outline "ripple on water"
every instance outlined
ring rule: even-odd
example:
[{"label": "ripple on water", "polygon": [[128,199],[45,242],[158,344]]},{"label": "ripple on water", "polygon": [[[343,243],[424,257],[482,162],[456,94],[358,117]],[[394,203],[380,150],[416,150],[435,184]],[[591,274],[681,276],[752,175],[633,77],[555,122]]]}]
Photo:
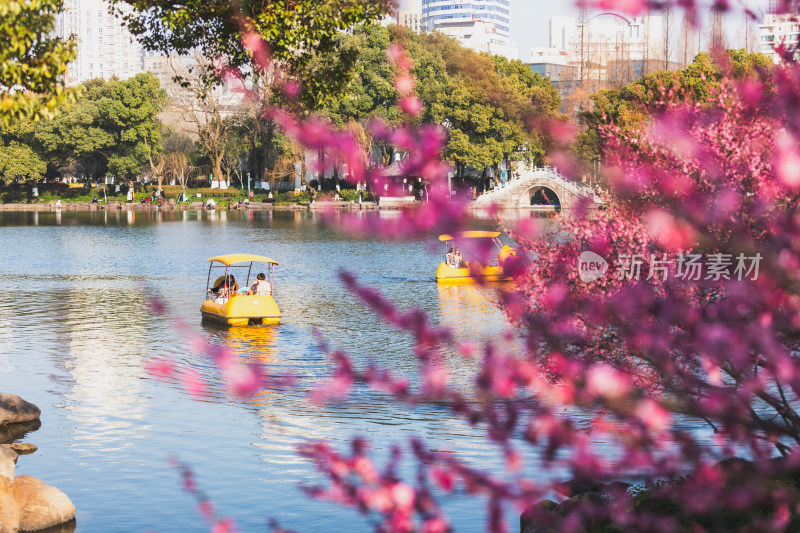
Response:
[{"label": "ripple on water", "polygon": [[[343,450],[352,436],[368,436],[377,454],[385,458],[391,443],[422,435],[437,449],[454,451],[476,466],[501,469],[502,456],[482,438],[482,430],[453,419],[438,406],[403,407],[359,385],[350,400],[324,406],[309,403],[306,394],[330,375],[333,365],[320,348],[320,339],[351,354],[356,365],[376,361],[398,375],[414,379],[416,368],[410,337],[385,325],[340,286],[338,272],[351,269],[363,283],[380,289],[403,310],[418,307],[429,313],[435,323],[452,328],[458,340],[477,342],[499,339],[506,326],[502,316],[491,304],[491,294],[474,288],[443,289],[431,281],[439,256],[424,240],[388,244],[373,239],[353,238],[326,227],[310,213],[74,213],[13,214],[0,211],[0,247],[19,251],[14,265],[0,264],[0,282],[16,298],[0,301],[0,382],[43,408],[43,427],[29,436],[41,452],[19,463],[18,472],[40,476],[65,491],[79,508],[79,532],[170,530],[202,530],[190,498],[181,493],[178,473],[164,466],[172,455],[192,465],[202,486],[224,513],[235,517],[242,531],[263,530],[266,516],[277,516],[285,525],[302,531],[311,529],[369,531],[369,525],[355,520],[353,512],[307,501],[297,485],[321,481],[310,465],[296,454],[297,445],[324,438]],[[200,322],[199,313],[207,277],[207,257],[239,250],[265,254],[278,260],[276,295],[284,316],[279,327],[218,328]],[[289,390],[269,390],[242,401],[228,397],[210,356],[197,349],[199,342],[236,350],[242,362],[257,365],[270,375],[294,374],[297,384]],[[445,348],[439,355],[448,366],[453,382],[466,386],[474,379],[476,364]],[[144,367],[147,360],[166,354],[175,360],[175,375],[161,382],[147,375]],[[449,504],[464,530],[484,521],[484,510],[455,501]],[[198,373],[210,396],[199,401],[182,389],[181,380],[190,373]],[[168,304],[165,316],[153,316],[148,310],[154,295]]]}]

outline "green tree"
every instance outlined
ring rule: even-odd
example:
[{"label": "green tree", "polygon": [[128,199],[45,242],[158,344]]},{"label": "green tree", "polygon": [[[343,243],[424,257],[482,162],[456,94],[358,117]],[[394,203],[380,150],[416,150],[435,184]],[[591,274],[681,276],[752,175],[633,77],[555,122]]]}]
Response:
[{"label": "green tree", "polygon": [[37,119],[52,117],[61,105],[74,95],[74,91],[65,88],[63,79],[68,63],[76,57],[76,42],[51,37],[54,26],[55,15],[62,10],[62,2],[58,0],[3,0],[0,4],[0,62],[0,122],[8,123],[26,117]]},{"label": "green tree", "polygon": [[477,53],[462,46],[454,39],[438,34],[419,36],[423,43],[442,57],[448,77],[437,95],[422,96],[428,108],[427,119],[444,125],[450,134],[445,156],[462,173],[465,166],[480,170],[491,167],[497,180],[499,164],[505,159],[522,160],[540,164],[544,162],[548,142],[543,132],[531,125],[539,119],[555,117],[560,104],[557,92],[548,79],[543,78],[519,61],[509,61],[500,57]]},{"label": "green tree", "polygon": [[[231,67],[243,67],[251,64],[254,54],[257,63],[263,63],[262,54],[252,37],[257,36],[268,49],[268,54],[282,65],[288,74],[302,81],[310,101],[318,101],[319,95],[336,94],[347,84],[347,74],[355,61],[352,56],[342,56],[343,62],[335,69],[309,69],[315,54],[335,52],[341,32],[359,24],[378,21],[394,6],[394,0],[274,0],[267,2],[256,0],[243,0],[235,2],[218,0],[114,0],[117,5],[124,2],[134,6],[136,13],[125,16],[129,29],[139,37],[146,49],[186,55],[198,48],[209,61],[222,61]],[[249,46],[242,44],[246,40]]]},{"label": "green tree", "polygon": [[139,174],[152,155],[161,151],[160,138],[160,124],[157,115],[167,102],[166,92],[159,88],[158,79],[148,73],[123,81],[112,79],[109,83],[99,79],[86,82],[83,87],[85,94],[73,105],[51,121],[37,124],[34,136],[52,170],[76,164],[80,173],[86,176],[101,176],[108,172],[120,177],[131,178]]},{"label": "green tree", "polygon": [[697,55],[691,64],[678,72],[660,71],[644,76],[634,82],[619,89],[603,90],[591,95],[592,109],[578,115],[585,130],[573,147],[574,153],[585,161],[600,158],[603,154],[603,138],[599,131],[604,127],[610,125],[620,128],[623,133],[637,129],[654,114],[659,114],[675,103],[690,101],[706,106],[710,104],[710,99],[718,92],[725,77],[736,79],[753,78],[765,83],[771,67],[769,60],[761,54],[748,53],[744,50],[728,50],[725,55],[716,61],[710,54],[704,52]]},{"label": "green tree", "polygon": [[[404,117],[396,105],[397,92],[392,82],[396,73],[386,59],[386,51],[392,42],[401,42],[414,62],[413,73],[416,80],[416,93],[426,106],[421,121],[441,124],[449,131],[445,157],[458,168],[460,173],[468,167],[480,170],[491,167],[497,170],[499,163],[507,158],[541,162],[545,155],[546,141],[543,134],[529,125],[535,119],[556,114],[560,104],[557,92],[549,81],[535,74],[524,64],[468,50],[455,40],[439,34],[420,35],[395,26],[366,25],[356,29],[351,35],[341,35],[338,48],[357,57],[354,73],[344,95],[326,103],[322,112],[340,127],[356,122],[363,128],[372,118],[379,118],[392,125],[398,125]],[[365,148],[379,150],[385,164],[392,160],[393,146],[367,140]],[[321,54],[314,60],[322,64],[329,60]]]},{"label": "green tree", "polygon": [[113,147],[113,136],[102,128],[98,101],[105,83],[101,80],[92,80],[83,84],[84,96],[67,110],[63,110],[54,120],[41,123],[35,130],[35,140],[41,148],[47,162],[49,173],[75,164],[78,174],[89,176],[104,173],[106,168],[104,153]]},{"label": "green tree", "polygon": [[[354,72],[343,95],[328,101],[321,112],[340,128],[347,126],[353,121],[360,125],[360,131],[364,131],[367,124],[371,119],[378,118],[393,126],[399,125],[403,115],[396,105],[397,93],[393,84],[395,73],[393,68],[386,58],[386,53],[396,33],[391,29],[376,25],[368,25],[359,28],[350,35],[341,35],[339,48],[348,54],[353,54],[357,56]],[[394,146],[381,142],[373,143],[370,138],[365,144],[368,151],[374,148],[379,151],[384,164],[389,164],[394,154]],[[414,54],[415,64],[419,66],[422,53],[420,49]],[[330,60],[322,54],[317,59],[317,63],[324,63]],[[441,75],[445,75],[443,65],[439,71]],[[426,82],[419,79],[421,88]]]},{"label": "green tree", "polygon": [[[378,117],[393,125],[399,124],[402,115],[395,104],[397,96],[393,83],[395,73],[393,68],[386,58],[386,52],[392,41],[392,35],[389,29],[375,25],[360,27],[351,35],[340,36],[341,43],[338,47],[348,53],[357,55],[356,69],[347,87],[346,94],[332,101],[325,107],[324,112],[340,128],[345,126],[351,118],[362,119]],[[329,61],[327,57],[322,57],[321,62]]]},{"label": "green tree", "polygon": [[107,93],[98,103],[101,120],[100,126],[113,137],[114,147],[104,154],[108,163],[108,171],[117,176],[131,178],[136,176],[151,156],[161,151],[160,123],[158,119],[158,114],[168,102],[167,94],[160,86],[158,79],[151,73],[137,75],[132,79],[109,84]]},{"label": "green tree", "polygon": [[0,146],[0,174],[5,180],[9,180],[19,177],[36,180],[44,176],[46,169],[46,164],[36,152],[28,145],[13,142],[6,146]]}]

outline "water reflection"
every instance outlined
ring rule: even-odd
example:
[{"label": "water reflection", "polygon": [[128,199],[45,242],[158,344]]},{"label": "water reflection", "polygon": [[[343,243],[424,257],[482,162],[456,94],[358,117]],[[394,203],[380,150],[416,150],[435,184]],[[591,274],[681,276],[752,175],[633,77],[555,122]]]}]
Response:
[{"label": "water reflection", "polygon": [[[204,329],[214,340],[213,342],[223,345],[235,352],[240,363],[248,365],[254,365],[264,376],[274,376],[277,370],[273,368],[276,347],[275,332],[279,325],[240,327],[227,327],[204,321],[203,325]],[[247,404],[258,405],[270,405],[270,399],[275,392],[269,389],[262,389],[244,400]]]},{"label": "water reflection", "polygon": [[141,437],[141,422],[144,418],[149,401],[142,393],[145,375],[141,362],[147,349],[147,333],[142,325],[148,321],[145,303],[139,291],[104,290],[86,283],[75,282],[62,293],[66,308],[62,334],[66,341],[68,357],[63,364],[74,382],[65,397],[76,443],[80,446],[125,447],[133,446],[132,437]]},{"label": "water reflection", "polygon": [[[262,490],[273,491],[275,516],[294,529],[307,529],[368,531],[360,522],[350,528],[351,513],[335,514],[329,506],[309,502],[297,489],[298,483],[318,480],[309,465],[296,456],[296,445],[312,439],[326,439],[341,447],[355,434],[370,437],[379,453],[415,434],[430,438],[438,448],[455,450],[486,469],[502,463],[487,448],[480,428],[471,428],[435,405],[409,409],[359,384],[350,400],[325,406],[309,403],[307,393],[329,376],[333,367],[313,332],[321,331],[331,346],[349,352],[358,366],[373,360],[414,382],[417,365],[411,336],[387,326],[342,287],[337,273],[344,269],[354,272],[362,282],[380,290],[401,309],[422,308],[437,323],[453,328],[459,340],[481,343],[499,337],[508,326],[487,287],[438,287],[433,278],[440,252],[427,249],[436,236],[393,244],[370,237],[354,237],[324,224],[322,215],[306,212],[186,212],[124,211],[96,213],[40,212],[36,227],[32,213],[0,212],[0,247],[15,251],[15,263],[0,264],[0,283],[17,297],[0,301],[0,383],[43,408],[43,426],[33,437],[42,452],[21,466],[41,476],[68,493],[81,512],[80,532],[161,530],[166,523],[176,530],[200,530],[192,509],[172,500],[181,491],[176,473],[164,469],[166,457],[174,454],[189,462],[214,491],[220,470],[230,482],[213,496],[248,532],[263,527],[262,502],[252,502]],[[204,297],[208,257],[231,251],[253,251],[279,260],[276,298],[284,315],[279,327],[222,328],[201,324],[199,309]],[[259,366],[269,375],[295,374],[297,385],[287,390],[268,391],[245,402],[226,395],[210,355],[197,347],[205,344],[237,350],[242,360]],[[177,364],[174,378],[161,382],[147,375],[142,365],[148,357],[170,355]],[[455,379],[466,384],[474,377],[475,362],[461,358],[452,346],[441,354]],[[198,375],[211,394],[199,402],[183,389],[181,380]],[[167,301],[167,316],[153,318],[147,309],[151,292]],[[464,525],[482,521],[482,510],[463,515]],[[145,502],[152,513],[136,513],[134,502]]]},{"label": "water reflection", "polygon": [[24,422],[0,426],[0,444],[10,443],[16,441],[24,439],[27,434],[38,430],[41,426],[40,420],[33,420],[35,421]]},{"label": "water reflection", "polygon": [[12,363],[13,362],[2,357],[12,352],[14,344],[14,339],[13,328],[11,320],[12,308],[11,302],[4,298],[0,303],[0,357],[3,362],[0,368]]},{"label": "water reflection", "polygon": [[74,533],[77,529],[77,521],[74,519],[69,522],[41,530],[37,533]]},{"label": "water reflection", "polygon": [[502,324],[503,313],[498,309],[498,290],[509,289],[509,284],[496,284],[480,285],[468,283],[457,283],[445,284],[439,283],[437,286],[443,324],[454,329],[458,336],[469,338],[477,331],[486,330],[487,322]]}]

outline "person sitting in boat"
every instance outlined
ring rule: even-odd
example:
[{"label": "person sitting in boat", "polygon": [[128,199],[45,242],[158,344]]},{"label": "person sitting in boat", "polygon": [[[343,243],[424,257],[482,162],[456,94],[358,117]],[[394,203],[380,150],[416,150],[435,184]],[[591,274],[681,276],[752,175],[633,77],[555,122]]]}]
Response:
[{"label": "person sitting in boat", "polygon": [[270,283],[266,279],[265,273],[259,273],[255,282],[250,287],[248,294],[253,295],[268,295],[272,294],[272,289]]},{"label": "person sitting in boat", "polygon": [[445,261],[447,265],[456,268],[456,262],[454,252],[452,247],[450,247],[445,255]]},{"label": "person sitting in boat", "polygon": [[227,276],[223,276],[219,282],[212,290],[216,296],[216,303],[223,303],[236,294],[238,287],[234,275],[229,275]]},{"label": "person sitting in boat", "polygon": [[456,248],[454,253],[453,255],[456,268],[466,268],[466,264],[465,263],[462,255],[459,248]]}]

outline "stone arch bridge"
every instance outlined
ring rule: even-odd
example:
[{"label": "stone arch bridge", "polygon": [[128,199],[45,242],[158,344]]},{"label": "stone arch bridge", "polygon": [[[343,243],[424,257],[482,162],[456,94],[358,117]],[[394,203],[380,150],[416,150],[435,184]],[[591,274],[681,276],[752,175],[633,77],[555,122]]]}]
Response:
[{"label": "stone arch bridge", "polygon": [[559,210],[572,208],[581,198],[588,198],[596,206],[603,203],[595,194],[594,190],[582,183],[568,180],[552,167],[539,167],[531,169],[520,170],[520,176],[507,182],[502,186],[480,196],[475,202],[475,207],[488,207],[493,205],[499,208],[535,208]]}]

